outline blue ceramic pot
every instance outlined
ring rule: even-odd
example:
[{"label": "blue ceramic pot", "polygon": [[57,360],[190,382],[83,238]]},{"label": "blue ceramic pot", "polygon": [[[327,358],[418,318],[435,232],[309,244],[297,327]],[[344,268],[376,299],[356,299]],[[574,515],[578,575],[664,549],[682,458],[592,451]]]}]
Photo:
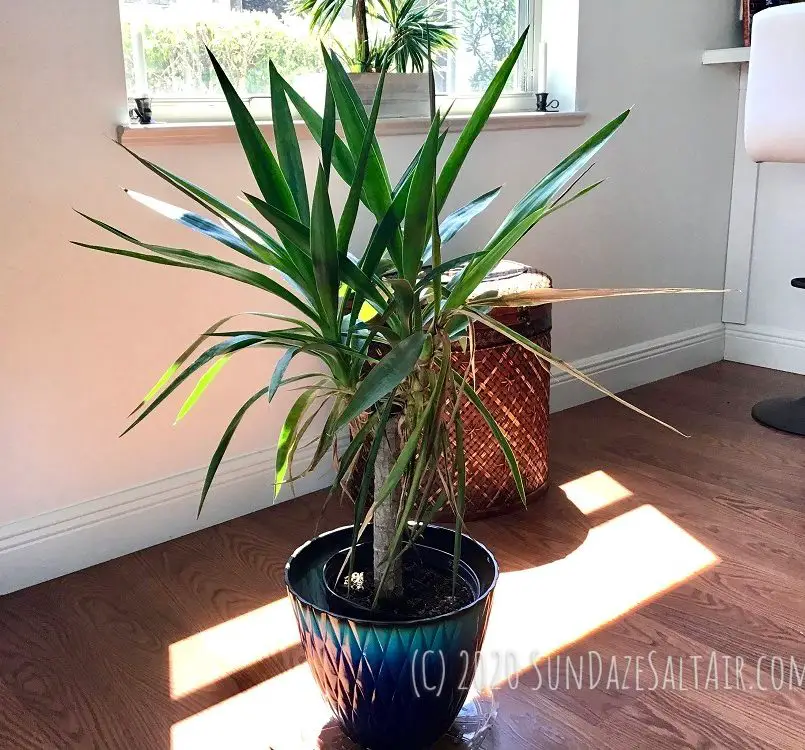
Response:
[{"label": "blue ceramic pot", "polygon": [[[480,584],[479,594],[468,606],[440,616],[409,621],[384,621],[367,615],[348,616],[335,611],[329,606],[322,571],[328,559],[351,543],[352,526],[325,533],[301,546],[290,558],[285,569],[286,584],[295,613],[305,654],[317,683],[346,735],[363,747],[373,750],[419,750],[430,747],[448,730],[465,701],[475,671],[476,657],[482,644],[499,567],[487,548],[464,534],[461,547],[461,561],[471,569]],[[419,540],[424,545],[447,552],[453,551],[454,530],[429,525]]]}]

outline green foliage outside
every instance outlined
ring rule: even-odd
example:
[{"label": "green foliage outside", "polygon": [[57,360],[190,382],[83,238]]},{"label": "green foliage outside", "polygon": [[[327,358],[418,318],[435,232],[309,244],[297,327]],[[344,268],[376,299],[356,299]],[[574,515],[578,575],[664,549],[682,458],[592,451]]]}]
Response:
[{"label": "green foliage outside", "polygon": [[[233,79],[237,89],[242,95],[263,94],[269,91],[269,61],[273,61],[278,70],[291,81],[299,74],[323,72],[321,53],[317,40],[310,35],[305,24],[286,25],[270,14],[245,12],[198,19],[186,16],[174,17],[167,13],[157,15],[144,21],[142,27],[148,77],[149,92],[153,95],[179,95],[202,96],[212,93],[220,95],[221,91],[205,48],[206,44]],[[127,89],[131,95],[135,93],[131,34],[132,22],[125,18],[122,26]]]},{"label": "green foliage outside", "polygon": [[473,54],[477,62],[477,68],[469,80],[472,91],[483,91],[487,87],[515,42],[517,35],[517,7],[515,2],[496,0],[463,0],[455,8],[456,22],[465,49]]}]

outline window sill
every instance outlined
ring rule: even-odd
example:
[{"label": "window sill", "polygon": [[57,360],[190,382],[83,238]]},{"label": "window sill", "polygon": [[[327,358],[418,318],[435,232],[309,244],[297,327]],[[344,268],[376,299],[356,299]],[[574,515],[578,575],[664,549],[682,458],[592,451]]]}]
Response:
[{"label": "window sill", "polygon": [[[166,123],[146,125],[118,125],[118,142],[132,147],[155,145],[198,145],[237,142],[237,137],[233,123]],[[575,127],[583,124],[587,117],[585,112],[506,112],[492,114],[485,127],[485,131],[502,130],[514,130],[551,127]],[[380,136],[416,134],[427,132],[430,122],[428,118],[391,118],[378,121],[376,132]],[[459,132],[469,120],[470,114],[450,115],[446,120],[453,132]],[[296,122],[297,135],[301,139],[312,139],[303,122]],[[267,136],[272,137],[272,125],[264,122],[260,127]]]}]

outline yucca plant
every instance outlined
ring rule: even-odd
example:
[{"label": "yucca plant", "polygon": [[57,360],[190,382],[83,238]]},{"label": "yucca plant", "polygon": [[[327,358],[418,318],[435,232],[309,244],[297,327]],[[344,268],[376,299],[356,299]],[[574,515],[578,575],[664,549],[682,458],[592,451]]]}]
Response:
[{"label": "yucca plant", "polygon": [[[452,26],[440,20],[444,12],[432,3],[414,0],[353,0],[351,7],[356,33],[353,48],[337,44],[341,56],[353,72],[379,72],[391,62],[398,73],[425,71],[430,55],[451,50],[456,47],[457,39],[451,32]],[[295,10],[302,15],[309,15],[311,28],[323,34],[328,33],[346,5],[348,0],[296,0]],[[369,26],[370,17],[383,32],[370,39]]]},{"label": "yucca plant", "polygon": [[[271,230],[201,188],[134,153],[135,158],[218,221],[129,190],[129,197],[219,243],[245,260],[240,262],[144,241],[94,218],[86,218],[135,247],[129,249],[78,242],[82,247],[168,266],[210,272],[265,291],[272,304],[280,300],[290,311],[240,313],[215,322],[178,357],[135,410],[127,432],[153,413],[187,380],[199,378],[177,413],[183,418],[232,356],[247,349],[271,347],[283,352],[269,380],[243,403],[226,428],[206,473],[199,513],[233,435],[250,407],[269,404],[280,387],[299,391],[285,419],[276,450],[276,491],[291,478],[295,451],[311,432],[317,445],[308,472],[332,454],[337,464],[334,491],[346,483],[362,450],[367,465],[354,500],[353,547],[374,520],[376,602],[399,593],[401,556],[437,511],[450,506],[456,517],[456,565],[458,560],[464,498],[463,429],[459,406],[468,398],[484,418],[504,454],[524,501],[522,477],[507,439],[473,387],[470,370],[455,370],[450,359],[452,346],[473,347],[473,323],[481,322],[529,350],[548,367],[557,367],[644,415],[567,363],[488,315],[492,306],[526,306],[602,297],[685,291],[677,289],[542,289],[511,295],[477,294],[479,283],[538,222],[601,185],[577,186],[592,158],[630,115],[621,113],[557,165],[516,203],[492,237],[475,252],[446,260],[441,249],[498,196],[498,187],[443,217],[445,204],[471,149],[500,96],[526,40],[524,33],[500,68],[439,169],[437,161],[446,139],[446,116],[435,110],[431,72],[431,126],[421,147],[396,185],[392,183],[374,132],[383,89],[384,71],[370,113],[366,112],[336,55],[322,50],[328,78],[324,114],[317,113],[271,66],[271,95],[276,152],[272,150],[216,59],[210,55],[261,196],[245,193],[245,199]],[[312,196],[306,183],[292,112],[293,105],[321,147]],[[334,215],[330,194],[335,172],[350,188],[341,215]],[[290,361],[301,354],[315,358],[324,366],[300,375],[285,375]],[[361,242],[354,229],[361,202],[375,218],[368,240]],[[379,459],[387,465],[383,481],[372,482]],[[344,138],[335,133],[336,115],[340,120]],[[342,439],[351,424],[353,428],[344,448]]]}]

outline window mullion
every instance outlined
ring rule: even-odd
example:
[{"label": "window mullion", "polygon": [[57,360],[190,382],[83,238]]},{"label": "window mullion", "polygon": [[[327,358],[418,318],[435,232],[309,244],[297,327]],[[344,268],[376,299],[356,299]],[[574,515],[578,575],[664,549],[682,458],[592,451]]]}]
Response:
[{"label": "window mullion", "polygon": [[524,50],[518,65],[518,79],[521,91],[530,93],[536,91],[536,66],[538,62],[537,48],[541,37],[541,0],[519,0],[518,13],[518,35],[529,27],[529,33]]},{"label": "window mullion", "polygon": [[149,93],[147,77],[147,66],[143,35],[143,28],[142,21],[135,13],[130,23],[131,45],[133,64],[134,83],[136,96],[143,96]]}]

